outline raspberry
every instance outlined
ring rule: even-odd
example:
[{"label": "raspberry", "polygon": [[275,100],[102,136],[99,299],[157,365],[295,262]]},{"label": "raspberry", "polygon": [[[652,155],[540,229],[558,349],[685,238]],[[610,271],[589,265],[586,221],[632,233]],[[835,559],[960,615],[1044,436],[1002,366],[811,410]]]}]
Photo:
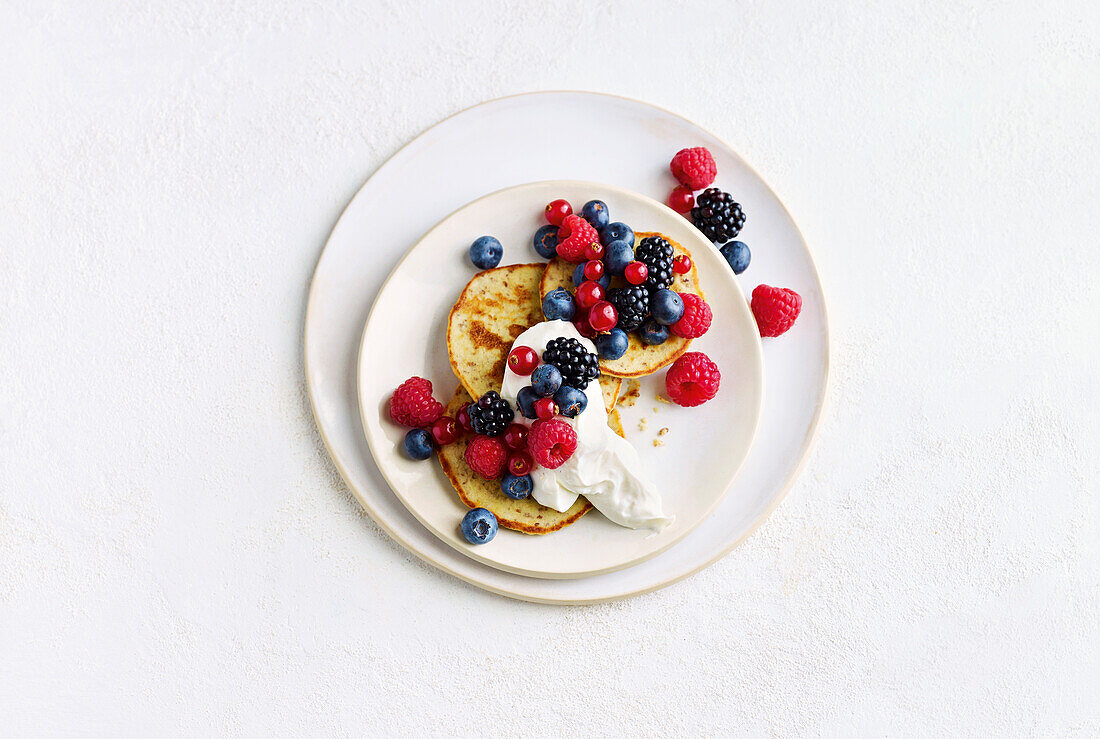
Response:
[{"label": "raspberry", "polygon": [[666,375],[665,382],[667,395],[673,402],[685,407],[692,407],[700,405],[715,397],[720,385],[721,374],[716,364],[701,352],[688,352],[675,361]]},{"label": "raspberry", "polygon": [[588,222],[579,216],[569,215],[564,219],[559,230],[558,239],[557,255],[568,262],[575,263],[585,261],[585,256],[589,246],[595,243],[599,244],[599,234]]},{"label": "raspberry", "polygon": [[569,459],[575,451],[577,446],[577,438],[576,431],[566,422],[555,419],[537,421],[531,426],[528,438],[528,449],[538,464],[548,469],[556,469]]},{"label": "raspberry", "polygon": [[478,435],[471,440],[464,453],[464,458],[468,466],[476,473],[486,479],[495,479],[500,477],[504,470],[507,462],[508,454],[504,444],[497,438]]},{"label": "raspberry", "polygon": [[425,378],[414,376],[402,383],[394,392],[390,400],[389,411],[392,420],[399,424],[412,427],[427,427],[442,416],[445,409],[443,405],[432,397],[432,383]]},{"label": "raspberry", "polygon": [[776,337],[790,329],[799,315],[802,305],[801,296],[793,290],[773,287],[761,283],[752,292],[751,309],[755,317],[762,337]]},{"label": "raspberry", "polygon": [[670,163],[670,168],[675,178],[683,185],[693,190],[700,190],[712,184],[717,174],[716,164],[710,152],[704,147],[681,149],[673,158]]},{"label": "raspberry", "polygon": [[675,335],[683,338],[694,339],[700,337],[708,331],[712,321],[712,312],[708,304],[700,296],[687,292],[679,294],[685,308],[681,319],[670,326],[670,331]]}]

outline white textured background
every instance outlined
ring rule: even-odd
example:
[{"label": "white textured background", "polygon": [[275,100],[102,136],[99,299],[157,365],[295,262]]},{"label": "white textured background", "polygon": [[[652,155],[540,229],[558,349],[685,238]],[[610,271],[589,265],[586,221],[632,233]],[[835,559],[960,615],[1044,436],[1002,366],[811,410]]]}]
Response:
[{"label": "white textured background", "polygon": [[[95,734],[642,733],[646,734],[1100,734],[1099,327],[1099,18],[1095,2],[871,3],[479,2],[21,2],[0,2],[0,734]],[[304,395],[300,335],[309,276],[336,216],[367,175],[414,134],[458,109],[505,93],[552,88],[596,89],[641,98],[687,115],[727,140],[770,181],[802,226],[822,268],[835,336],[832,396],[818,445],[802,478],[769,522],[738,550],[687,582],[625,602],[577,609],[529,605],[486,594],[429,568],[390,541],[360,511],[325,454]]]}]

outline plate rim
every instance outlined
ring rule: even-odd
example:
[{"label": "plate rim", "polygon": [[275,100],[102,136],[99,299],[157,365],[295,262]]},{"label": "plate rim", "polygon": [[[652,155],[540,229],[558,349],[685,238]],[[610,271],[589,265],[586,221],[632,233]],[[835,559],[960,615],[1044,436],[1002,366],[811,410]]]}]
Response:
[{"label": "plate rim", "polygon": [[[418,248],[448,221],[459,213],[484,201],[516,191],[549,187],[561,190],[577,187],[607,193],[606,197],[634,198],[649,206],[678,218],[679,214],[653,198],[620,186],[583,180],[557,180],[534,181],[508,186],[480,196],[459,206],[444,216],[411,245],[394,266],[379,288],[363,325],[356,357],[356,392],[361,430],[380,473],[394,494],[411,514],[431,533],[456,551],[481,564],[509,573],[538,579],[561,580],[581,579],[620,571],[652,559],[691,535],[722,503],[743,471],[757,440],[762,420],[767,378],[761,338],[758,333],[752,333],[756,374],[760,379],[753,416],[751,433],[742,458],[703,516],[678,536],[654,550],[634,559],[609,567],[568,574],[550,574],[545,571],[513,567],[481,556],[475,547],[464,548],[460,542],[453,541],[424,519],[399,491],[380,460],[380,455],[393,451],[375,448],[376,441],[368,429],[368,413],[375,412],[366,406],[362,381],[364,372],[363,361],[368,331],[383,294],[404,264]],[[747,298],[738,281],[731,276],[730,280],[741,299]],[[700,242],[706,238],[699,234]],[[753,320],[750,310],[748,320]]]},{"label": "plate rim", "polygon": [[[828,301],[817,262],[799,225],[769,182],[722,137],[688,118],[657,104],[624,95],[587,90],[554,89],[515,93],[484,100],[454,112],[421,131],[396,150],[376,167],[344,205],[332,227],[316,260],[308,294],[302,334],[303,371],[305,375],[307,394],[316,427],[328,454],[351,493],[379,528],[417,558],[462,581],[489,592],[522,601],[552,605],[589,605],[628,599],[663,589],[695,575],[726,556],[759,529],[786,497],[806,466],[819,434],[824,413],[830,402],[832,379],[832,334],[830,328]],[[308,350],[310,318],[314,308],[317,291],[317,272],[341,222],[362,191],[387,164],[430,132],[459,116],[479,108],[518,98],[569,94],[609,98],[656,109],[702,131],[713,138],[734,155],[767,189],[790,220],[801,242],[821,299],[824,346],[822,361],[823,387],[801,450],[799,458],[772,502],[742,535],[732,540],[704,562],[681,573],[654,583],[612,595],[587,598],[553,598],[527,594],[490,584],[461,572],[419,550],[382,520],[355,485],[350,484],[348,470],[340,456],[335,453],[326,430],[318,417],[318,403],[314,395]]]}]

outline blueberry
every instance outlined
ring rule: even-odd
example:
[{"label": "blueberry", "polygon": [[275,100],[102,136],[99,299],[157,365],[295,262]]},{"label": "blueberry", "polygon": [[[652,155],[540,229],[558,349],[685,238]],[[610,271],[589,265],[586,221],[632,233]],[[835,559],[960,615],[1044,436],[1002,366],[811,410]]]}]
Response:
[{"label": "blueberry", "polygon": [[484,508],[474,508],[466,513],[461,523],[461,531],[466,540],[472,544],[483,544],[492,540],[497,533],[498,523],[494,513]]},{"label": "blueberry", "polygon": [[525,386],[518,391],[517,398],[517,405],[520,412],[525,418],[532,420],[536,419],[537,415],[533,404],[540,398],[530,386]]},{"label": "blueberry", "polygon": [[593,200],[585,203],[580,212],[581,217],[588,221],[592,226],[598,230],[608,225],[609,221],[609,213],[607,205],[603,201],[597,200]]},{"label": "blueberry", "polygon": [[606,245],[604,260],[607,273],[622,276],[626,265],[635,259],[633,249],[626,241],[620,240],[615,240]]},{"label": "blueberry", "polygon": [[652,317],[659,323],[665,325],[670,325],[680,320],[684,312],[684,305],[682,299],[677,292],[663,287],[650,293],[649,306]]},{"label": "blueberry", "polygon": [[639,336],[642,341],[649,345],[659,345],[664,343],[669,337],[669,331],[668,327],[659,323],[652,318],[648,318],[639,330]]},{"label": "blueberry", "polygon": [[[576,266],[573,273],[572,278],[574,285],[579,287],[580,284],[586,280],[583,274],[585,263],[584,261]],[[597,282],[606,290],[610,287],[611,275],[605,272],[605,273]]]},{"label": "blueberry", "polygon": [[613,241],[620,240],[625,241],[629,246],[633,247],[635,242],[635,235],[631,228],[625,224],[620,222],[611,223],[599,230],[600,241],[605,247]]},{"label": "blueberry", "polygon": [[546,320],[562,320],[571,321],[576,313],[576,306],[572,295],[563,288],[558,288],[549,292],[542,300],[542,310]]},{"label": "blueberry", "polygon": [[563,385],[554,395],[554,402],[559,407],[561,415],[568,418],[575,418],[586,409],[588,401],[587,396],[585,392],[567,385]]},{"label": "blueberry", "polygon": [[610,360],[620,359],[626,352],[629,346],[629,340],[625,331],[619,328],[612,328],[609,333],[599,335],[596,339],[595,342],[600,358]]},{"label": "blueberry", "polygon": [[502,477],[500,485],[502,492],[510,498],[518,500],[526,498],[530,495],[533,487],[533,481],[530,475],[517,476],[507,471]]},{"label": "blueberry", "polygon": [[558,240],[558,227],[551,225],[546,225],[537,230],[534,236],[533,243],[535,251],[542,257],[546,259],[551,259],[556,256],[556,252]]},{"label": "blueberry", "polygon": [[469,250],[470,258],[474,265],[482,270],[494,268],[500,263],[503,255],[503,248],[501,244],[496,238],[489,236],[481,236],[472,243]]},{"label": "blueberry", "polygon": [[433,448],[433,437],[426,429],[412,429],[405,435],[404,442],[404,447],[406,452],[409,457],[415,460],[425,460],[432,456]]},{"label": "blueberry", "polygon": [[536,394],[542,397],[550,397],[558,390],[562,383],[562,375],[558,368],[551,364],[543,364],[535,369],[531,376],[531,386]]},{"label": "blueberry", "polygon": [[746,270],[750,263],[751,255],[749,248],[744,242],[736,241],[732,241],[721,247],[721,253],[732,269],[735,274],[740,274]]}]

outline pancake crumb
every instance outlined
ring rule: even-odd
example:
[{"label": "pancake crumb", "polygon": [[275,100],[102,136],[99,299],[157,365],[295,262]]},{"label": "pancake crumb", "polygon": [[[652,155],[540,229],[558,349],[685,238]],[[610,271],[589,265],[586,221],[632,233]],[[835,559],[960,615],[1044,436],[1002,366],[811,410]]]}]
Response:
[{"label": "pancake crumb", "polygon": [[664,446],[664,442],[660,439],[656,437],[653,441],[653,446],[656,447],[660,447]]},{"label": "pancake crumb", "polygon": [[662,394],[658,393],[656,396],[656,399],[659,403],[672,404],[672,402]]},{"label": "pancake crumb", "polygon": [[670,429],[668,427],[664,427],[659,430],[658,435],[661,436],[668,434]]},{"label": "pancake crumb", "polygon": [[647,427],[647,419],[644,417],[639,420],[638,426],[639,430],[644,431]]}]

